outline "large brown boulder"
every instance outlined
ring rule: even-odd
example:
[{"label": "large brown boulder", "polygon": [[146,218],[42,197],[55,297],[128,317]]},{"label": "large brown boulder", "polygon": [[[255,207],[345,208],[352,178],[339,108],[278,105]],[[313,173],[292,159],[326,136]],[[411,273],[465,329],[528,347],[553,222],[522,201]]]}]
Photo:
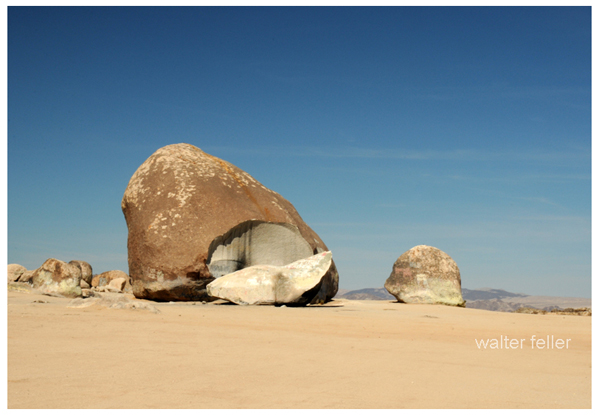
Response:
[{"label": "large brown boulder", "polygon": [[[248,174],[230,163],[212,156],[189,144],[174,144],[159,149],[140,166],[130,180],[122,201],[122,207],[129,231],[128,240],[129,270],[135,297],[159,300],[196,300],[211,299],[206,292],[206,285],[218,277],[254,265],[283,265],[329,250],[315,232],[304,222],[291,203],[275,192],[265,187]],[[314,301],[319,302],[329,301],[335,294],[338,286],[338,276],[334,263]]]},{"label": "large brown boulder", "polygon": [[461,288],[461,278],[458,266],[448,254],[436,248],[424,245],[419,245],[402,254],[395,262],[390,276],[385,283],[385,287],[389,293],[396,297],[399,302],[410,303],[442,304],[462,307],[466,304],[462,297]]},{"label": "large brown boulder", "polygon": [[49,258],[33,274],[31,281],[34,287],[44,294],[57,295],[68,297],[80,297],[82,293],[80,286],[81,276],[81,270],[76,266],[53,258]]}]

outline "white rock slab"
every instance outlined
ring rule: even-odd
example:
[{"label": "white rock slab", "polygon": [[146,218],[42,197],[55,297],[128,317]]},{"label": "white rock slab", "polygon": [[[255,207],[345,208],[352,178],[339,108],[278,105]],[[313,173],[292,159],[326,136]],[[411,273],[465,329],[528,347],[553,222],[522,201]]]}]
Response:
[{"label": "white rock slab", "polygon": [[292,304],[299,305],[307,304],[317,293],[323,278],[331,266],[332,262],[332,254],[329,250],[284,266],[262,265],[251,266],[221,277],[207,285],[207,291],[210,296],[220,298],[241,305],[255,305],[259,304],[270,305]]}]

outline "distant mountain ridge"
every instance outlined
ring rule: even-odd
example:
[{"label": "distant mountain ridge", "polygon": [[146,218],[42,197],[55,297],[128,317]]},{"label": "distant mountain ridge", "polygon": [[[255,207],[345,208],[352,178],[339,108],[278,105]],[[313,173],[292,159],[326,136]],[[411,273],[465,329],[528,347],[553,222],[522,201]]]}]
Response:
[{"label": "distant mountain ridge", "polygon": [[390,294],[385,288],[366,288],[364,289],[355,290],[351,291],[347,291],[341,294],[338,293],[335,298],[343,298],[353,300],[395,300],[395,297]]},{"label": "distant mountain ridge", "polygon": [[[591,299],[575,297],[533,296],[526,294],[509,292],[501,289],[487,288],[483,288],[474,290],[462,288],[462,294],[465,301],[466,299],[466,308],[471,308],[488,310],[493,311],[512,312],[522,307],[527,307],[550,311],[556,309],[591,307]],[[335,297],[338,299],[361,300],[388,301],[396,301],[394,297],[384,288],[366,288],[355,290],[348,290],[340,289]]]},{"label": "distant mountain ridge", "polygon": [[[349,290],[340,289],[335,298],[342,298],[358,300],[394,300],[395,298],[384,288],[363,288],[365,289]],[[471,290],[463,288],[462,291],[463,298],[468,301],[479,300],[486,300],[516,297],[527,297],[527,295],[508,292],[500,289],[484,288],[477,290]]]},{"label": "distant mountain ridge", "polygon": [[477,300],[486,300],[507,298],[520,297],[528,297],[529,295],[525,294],[511,293],[501,289],[483,288],[477,290],[473,290],[462,288],[462,295],[464,300],[470,300],[472,301]]}]

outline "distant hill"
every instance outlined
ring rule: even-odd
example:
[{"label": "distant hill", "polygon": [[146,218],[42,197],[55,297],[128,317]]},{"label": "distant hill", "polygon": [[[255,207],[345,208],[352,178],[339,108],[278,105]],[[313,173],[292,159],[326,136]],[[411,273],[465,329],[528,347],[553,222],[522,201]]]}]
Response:
[{"label": "distant hill", "polygon": [[[513,312],[522,307],[527,307],[550,311],[556,309],[591,307],[591,299],[574,297],[534,296],[526,294],[509,292],[501,289],[483,288],[474,290],[462,288],[462,294],[465,301],[466,299],[466,308],[471,308],[505,312]],[[336,299],[363,300],[388,301],[395,301],[395,297],[388,293],[385,288],[365,288],[357,290],[348,290],[340,289],[335,297]]]},{"label": "distant hill", "polygon": [[348,292],[350,292],[350,290],[344,289],[339,288],[337,292],[335,297],[338,298]]},{"label": "distant hill", "polygon": [[574,297],[540,296],[533,296],[525,294],[508,292],[500,289],[484,288],[476,290],[463,289],[462,290],[463,298],[467,301],[465,307],[495,311],[513,312],[522,307],[534,308],[549,311],[556,309],[591,307],[591,299]]},{"label": "distant hill", "polygon": [[[353,290],[347,290],[339,289],[339,290],[335,298],[343,298],[357,300],[394,300],[395,298],[384,288],[363,288],[365,289]],[[468,301],[479,300],[488,300],[522,296],[526,298],[527,294],[517,294],[498,289],[484,288],[477,290],[471,290],[462,288],[463,298]]]},{"label": "distant hill", "polygon": [[527,294],[520,294],[508,292],[504,290],[498,289],[486,288],[482,288],[477,290],[473,290],[462,288],[462,293],[463,299],[467,301],[482,300],[500,299],[504,298],[523,297],[527,297]]},{"label": "distant hill", "polygon": [[350,291],[342,290],[346,292],[340,294],[339,291],[335,297],[336,298],[343,298],[351,300],[395,300],[395,297],[388,293],[385,288],[367,288],[363,289]]},{"label": "distant hill", "polygon": [[466,300],[466,308],[482,309],[484,310],[506,312],[513,312],[527,305],[520,303],[505,302],[500,299],[494,298],[493,299],[475,300]]}]

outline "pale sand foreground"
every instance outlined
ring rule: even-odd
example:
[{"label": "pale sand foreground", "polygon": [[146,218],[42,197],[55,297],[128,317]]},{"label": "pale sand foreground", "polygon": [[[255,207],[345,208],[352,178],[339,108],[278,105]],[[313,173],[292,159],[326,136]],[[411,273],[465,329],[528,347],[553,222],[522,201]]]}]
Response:
[{"label": "pale sand foreground", "polygon": [[[8,291],[8,408],[591,408],[591,317],[514,314],[440,306],[399,304],[394,302],[337,300],[326,305],[306,308],[155,303],[162,313],[139,310],[102,309],[98,306],[80,309],[66,308],[70,300]],[[475,340],[501,337],[524,339],[524,349],[478,350]],[[568,350],[531,349],[530,336],[571,339]],[[33,303],[39,299],[49,303]]]}]

